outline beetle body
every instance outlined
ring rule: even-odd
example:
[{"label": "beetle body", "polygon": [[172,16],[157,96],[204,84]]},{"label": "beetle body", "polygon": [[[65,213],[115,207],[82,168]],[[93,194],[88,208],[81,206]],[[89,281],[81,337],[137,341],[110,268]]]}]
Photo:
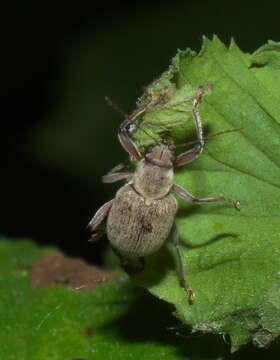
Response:
[{"label": "beetle body", "polygon": [[169,193],[173,183],[172,154],[166,145],[161,144],[152,148],[150,152],[139,162],[132,181],[120,189],[117,193],[108,216],[106,230],[108,238],[112,246],[121,254],[129,258],[142,257],[149,255],[157,251],[162,245],[168,236],[172,227],[177,209],[177,200]]},{"label": "beetle body", "polygon": [[136,192],[132,184],[128,184],[120,189],[117,193],[107,219],[106,233],[111,244],[119,253],[129,258],[144,257],[157,251],[162,245],[168,236],[174,221],[174,217],[177,210],[177,202],[171,194],[168,194],[161,199],[153,200],[146,204],[144,197]]}]

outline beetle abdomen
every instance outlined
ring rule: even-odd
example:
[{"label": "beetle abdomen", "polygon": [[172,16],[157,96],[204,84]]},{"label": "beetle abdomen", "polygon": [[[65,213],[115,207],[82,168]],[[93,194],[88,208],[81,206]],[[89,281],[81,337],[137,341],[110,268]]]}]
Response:
[{"label": "beetle abdomen", "polygon": [[149,205],[145,204],[144,198],[135,191],[132,185],[124,185],[117,193],[115,198],[107,220],[107,235],[112,246],[122,254],[128,257],[141,257],[149,255],[157,251],[162,245],[168,236],[174,221],[174,217],[177,210],[177,201],[170,193],[163,198],[152,201]]}]

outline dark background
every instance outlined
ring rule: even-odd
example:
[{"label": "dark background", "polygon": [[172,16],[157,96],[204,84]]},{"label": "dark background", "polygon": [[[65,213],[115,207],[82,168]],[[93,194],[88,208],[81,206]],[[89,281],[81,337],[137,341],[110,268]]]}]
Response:
[{"label": "dark background", "polygon": [[277,41],[280,36],[279,14],[280,3],[241,1],[190,1],[105,2],[98,4],[82,2],[13,2],[9,5],[1,6],[1,119],[1,183],[0,198],[1,202],[0,233],[9,237],[29,237],[41,244],[55,244],[72,256],[84,256],[87,260],[100,262],[99,251],[104,244],[89,245],[85,226],[98,207],[113,197],[117,186],[102,184],[100,180],[101,176],[126,157],[117,140],[116,129],[122,117],[106,106],[103,96],[107,95],[127,111],[133,110],[136,99],[141,95],[143,88],[163,72],[178,49],[191,48],[199,52],[203,35],[210,37],[215,34],[228,45],[232,35],[243,52],[252,52],[269,39]]}]

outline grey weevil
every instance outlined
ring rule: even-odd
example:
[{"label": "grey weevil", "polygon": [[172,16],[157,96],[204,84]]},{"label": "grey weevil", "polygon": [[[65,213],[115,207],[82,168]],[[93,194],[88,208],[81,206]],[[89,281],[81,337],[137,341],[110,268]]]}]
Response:
[{"label": "grey weevil", "polygon": [[187,282],[184,269],[183,260],[179,246],[179,240],[174,220],[178,208],[177,201],[171,193],[172,190],[181,198],[191,203],[225,202],[232,206],[239,211],[239,202],[221,196],[198,199],[178,184],[173,183],[174,166],[182,166],[191,162],[199,156],[203,150],[204,144],[202,121],[198,109],[198,105],[202,98],[203,90],[199,89],[193,101],[192,112],[194,117],[197,137],[197,145],[175,157],[169,146],[163,143],[159,143],[148,147],[144,156],[142,156],[136,145],[131,139],[128,128],[135,123],[137,117],[146,111],[147,107],[138,108],[121,123],[118,132],[118,138],[124,150],[138,161],[135,172],[121,172],[121,166],[116,167],[103,177],[103,182],[111,183],[128,178],[127,183],[117,191],[115,198],[103,205],[96,213],[88,225],[91,232],[93,240],[98,237],[98,227],[107,216],[106,231],[110,243],[115,251],[124,259],[131,260],[141,259],[158,251],[171,233],[178,261],[180,282],[187,294],[190,305],[195,295],[191,287]]}]

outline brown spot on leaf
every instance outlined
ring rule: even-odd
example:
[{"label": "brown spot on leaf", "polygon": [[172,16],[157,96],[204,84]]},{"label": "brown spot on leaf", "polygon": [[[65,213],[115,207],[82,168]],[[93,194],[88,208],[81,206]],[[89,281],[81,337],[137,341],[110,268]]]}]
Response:
[{"label": "brown spot on leaf", "polygon": [[58,284],[71,287],[77,290],[88,291],[95,289],[98,286],[106,282],[117,280],[117,277],[95,266],[88,265],[83,259],[69,257],[59,253],[58,254],[46,256],[33,262],[31,275],[32,285],[33,289],[38,287],[56,285]]},{"label": "brown spot on leaf", "polygon": [[94,336],[95,330],[93,327],[88,327],[86,328],[85,329],[85,333],[86,337],[89,337],[90,338]]},{"label": "brown spot on leaf", "polygon": [[25,343],[27,341],[27,337],[25,336],[20,337],[16,338],[17,343],[18,342],[22,342]]}]

